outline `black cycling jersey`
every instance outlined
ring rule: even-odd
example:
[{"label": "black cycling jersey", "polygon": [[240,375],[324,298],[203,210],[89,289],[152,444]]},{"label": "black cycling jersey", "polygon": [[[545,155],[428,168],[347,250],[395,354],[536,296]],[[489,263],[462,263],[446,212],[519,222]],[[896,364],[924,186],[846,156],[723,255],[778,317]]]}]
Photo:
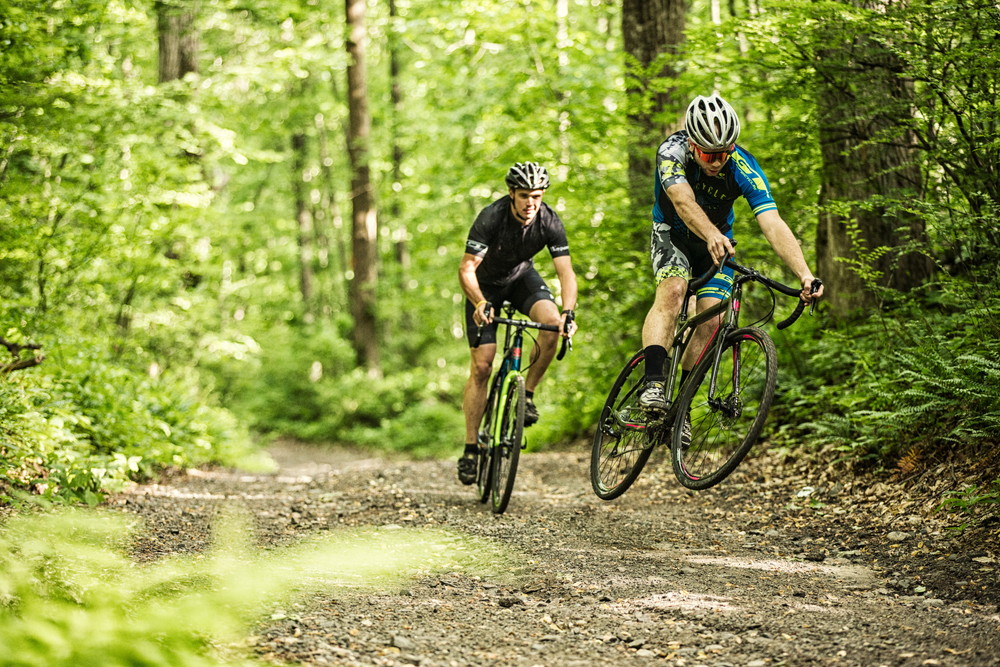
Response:
[{"label": "black cycling jersey", "polygon": [[474,222],[467,238],[465,252],[483,259],[475,272],[480,285],[505,286],[516,280],[532,267],[534,255],[547,246],[552,257],[570,256],[565,228],[559,216],[543,201],[536,215],[529,225],[525,226],[511,213],[511,200],[509,196],[503,196],[482,210]]}]

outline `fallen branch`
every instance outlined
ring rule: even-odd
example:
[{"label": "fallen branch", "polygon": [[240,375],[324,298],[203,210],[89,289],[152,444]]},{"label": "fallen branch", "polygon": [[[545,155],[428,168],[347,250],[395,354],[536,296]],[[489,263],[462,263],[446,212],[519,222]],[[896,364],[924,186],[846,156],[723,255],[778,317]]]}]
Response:
[{"label": "fallen branch", "polygon": [[0,375],[4,375],[10,372],[27,368],[41,364],[45,357],[43,354],[36,354],[33,358],[25,359],[21,359],[21,353],[25,350],[40,350],[42,345],[30,343],[26,344],[13,343],[1,337],[0,338],[0,345],[4,346],[10,353],[13,358],[13,360],[5,364],[0,364]]}]

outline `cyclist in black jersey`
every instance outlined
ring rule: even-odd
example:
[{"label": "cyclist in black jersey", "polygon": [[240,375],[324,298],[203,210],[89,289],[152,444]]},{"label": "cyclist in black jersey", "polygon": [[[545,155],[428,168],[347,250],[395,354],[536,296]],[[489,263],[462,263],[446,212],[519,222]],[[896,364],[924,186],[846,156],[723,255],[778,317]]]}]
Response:
[{"label": "cyclist in black jersey", "polygon": [[[670,135],[657,149],[651,253],[656,289],[654,302],[645,319],[642,335],[645,352],[646,384],[639,402],[645,409],[665,410],[664,364],[667,354],[666,349],[691,276],[701,275],[733,253],[733,205],[739,196],[745,197],[763,233],[776,253],[798,277],[803,285],[802,298],[808,302],[823,295],[822,286],[814,294],[810,292],[814,279],[795,236],[778,212],[766,176],[751,153],[735,143],[740,133],[740,123],[733,108],[718,95],[696,97],[688,107],[685,117],[685,129]],[[732,269],[723,269],[698,292],[696,309],[699,313],[726,298],[732,285]],[[709,321],[696,330],[694,344],[687,346],[691,357],[703,348],[718,325],[718,321]],[[697,359],[684,357],[682,361],[682,383]]]},{"label": "cyclist in black jersey", "polygon": [[[534,161],[514,164],[505,177],[508,193],[479,212],[468,235],[459,270],[459,280],[465,296],[465,322],[471,357],[470,371],[463,397],[466,431],[464,452],[458,463],[459,479],[465,484],[473,484],[476,478],[478,429],[485,410],[489,379],[496,350],[496,326],[492,317],[505,300],[536,322],[559,326],[563,336],[571,336],[575,332],[574,311],[577,299],[577,281],[571,262],[566,233],[561,219],[542,199],[549,182],[548,172]],[[525,379],[526,397],[525,425],[537,423],[538,413],[532,397],[555,354],[559,334],[541,331],[531,354],[531,363]],[[563,308],[560,313],[550,289],[534,267],[533,257],[545,247],[549,249],[561,287]],[[486,313],[487,304],[495,309]]]}]

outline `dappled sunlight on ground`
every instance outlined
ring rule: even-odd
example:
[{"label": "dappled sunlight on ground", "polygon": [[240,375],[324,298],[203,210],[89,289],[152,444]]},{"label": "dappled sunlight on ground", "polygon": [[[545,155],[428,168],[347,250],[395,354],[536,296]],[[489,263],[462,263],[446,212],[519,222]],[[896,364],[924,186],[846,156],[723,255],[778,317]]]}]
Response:
[{"label": "dappled sunlight on ground", "polygon": [[683,609],[707,611],[725,612],[742,611],[742,607],[733,605],[730,598],[682,591],[671,591],[666,593],[658,594],[613,605],[616,610],[625,613],[633,612],[636,608],[662,610],[671,609]]},{"label": "dappled sunlight on ground", "polygon": [[855,565],[832,565],[775,559],[751,559],[736,557],[689,556],[685,558],[689,563],[778,572],[784,574],[814,574],[825,575],[840,579],[867,581],[873,579],[873,574],[866,567]]}]

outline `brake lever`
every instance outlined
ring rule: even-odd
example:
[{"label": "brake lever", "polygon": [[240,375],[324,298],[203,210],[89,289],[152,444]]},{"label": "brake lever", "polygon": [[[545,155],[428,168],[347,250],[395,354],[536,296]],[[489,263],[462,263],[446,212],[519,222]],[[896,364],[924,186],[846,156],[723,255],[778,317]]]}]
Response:
[{"label": "brake lever", "polygon": [[[813,280],[811,285],[810,294],[815,294],[823,286],[823,282],[818,278]],[[815,310],[818,304],[819,299],[812,299],[810,306],[810,316],[814,315]]]},{"label": "brake lever", "polygon": [[[475,339],[475,345],[477,348],[481,339],[482,332],[486,325],[485,320],[483,322],[477,325],[477,331]],[[491,303],[487,302],[484,308],[484,316],[489,318],[493,307]]]}]

